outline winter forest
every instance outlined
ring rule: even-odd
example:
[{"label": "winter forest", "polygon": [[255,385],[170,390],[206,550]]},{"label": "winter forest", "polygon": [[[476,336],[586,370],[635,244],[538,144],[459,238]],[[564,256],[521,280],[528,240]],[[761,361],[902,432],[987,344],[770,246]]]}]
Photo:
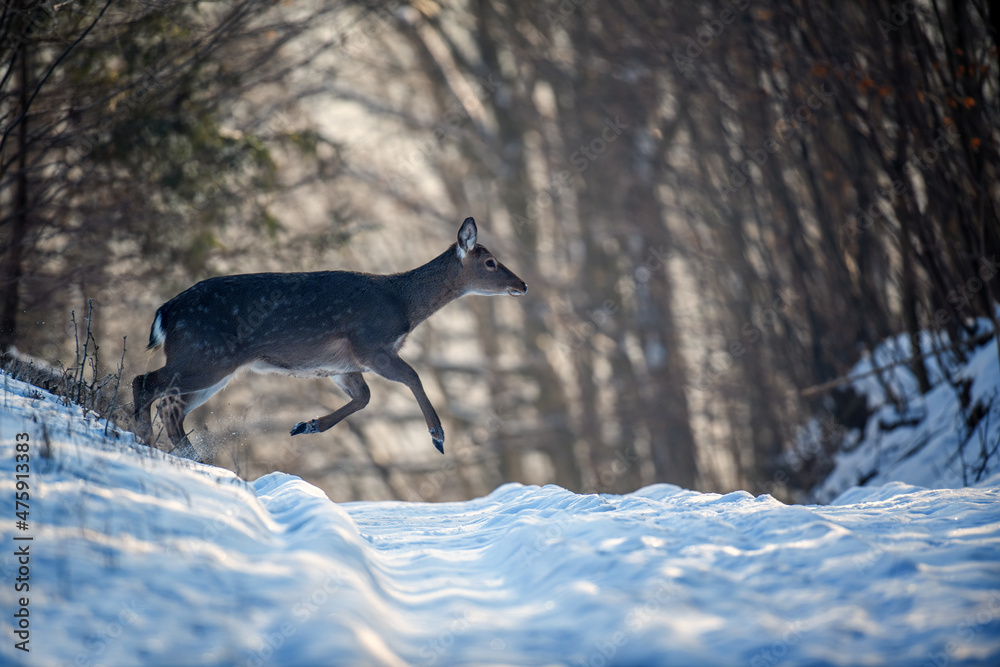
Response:
[{"label": "winter forest", "polygon": [[[462,500],[486,495],[504,483],[555,484],[577,493],[625,493],[660,481],[699,491],[768,493],[786,502],[809,499],[872,406],[842,378],[868,359],[869,379],[905,422],[907,396],[893,390],[885,374],[903,366],[926,395],[939,380],[955,398],[970,433],[999,408],[970,400],[969,380],[933,371],[968,360],[978,346],[998,340],[1000,69],[1000,13],[986,0],[807,2],[803,0],[358,2],[95,0],[9,0],[0,13],[0,336],[8,368],[30,358],[50,366],[49,386],[72,380],[99,413],[129,427],[131,377],[162,366],[162,353],[144,351],[157,306],[204,278],[237,273],[341,269],[392,274],[423,264],[449,247],[463,218],[475,216],[482,242],[531,287],[522,299],[468,296],[418,327],[400,353],[418,372],[450,435],[444,459],[432,448],[420,411],[406,387],[373,377],[371,406],[323,434],[290,438],[292,425],[335,410],[348,399],[328,380],[249,375],[238,378],[187,419],[191,442],[203,457],[250,480],[276,470],[299,475],[337,500]],[[963,476],[983,476],[987,444],[981,462],[971,449]],[[882,357],[872,354],[890,336],[899,344]],[[157,447],[171,448],[156,420]]]},{"label": "winter forest", "polygon": [[1000,8],[987,0],[387,0],[5,0],[0,11],[0,491],[0,664],[33,666],[559,666],[584,667],[870,665],[996,667],[1000,645]]}]

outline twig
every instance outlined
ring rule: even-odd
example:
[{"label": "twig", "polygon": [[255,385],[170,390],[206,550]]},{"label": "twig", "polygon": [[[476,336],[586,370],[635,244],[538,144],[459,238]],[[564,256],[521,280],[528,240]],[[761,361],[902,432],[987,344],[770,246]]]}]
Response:
[{"label": "twig", "polygon": [[82,389],[88,352],[88,348],[91,337],[91,326],[93,307],[93,301],[91,298],[88,302],[89,308],[88,310],[86,336],[83,352],[83,357],[80,361],[80,375],[77,386],[77,391],[76,402],[82,405]]},{"label": "twig", "polygon": [[[939,350],[935,349],[877,368],[855,375],[842,377],[801,390],[800,395],[804,398],[823,393],[862,378],[871,376],[894,367],[911,363],[916,358],[924,358],[936,354]],[[994,332],[991,331],[972,338],[956,342],[941,349],[952,349],[964,346],[973,346],[981,342],[988,340],[994,336]]]},{"label": "twig", "polygon": [[[993,411],[993,404],[996,396],[995,393],[993,398],[991,398],[989,406],[984,417],[985,423],[981,422],[980,439],[982,463],[977,472],[975,481],[979,482],[986,470],[992,454],[987,448],[987,438],[989,431],[989,424]],[[1000,437],[998,437],[998,446],[1000,446]],[[994,447],[994,453],[997,447]]]},{"label": "twig", "polygon": [[32,103],[52,73],[66,57],[90,32],[103,16],[111,4],[113,0],[108,0],[91,24],[81,33],[73,43],[69,45],[51,65],[37,85],[31,96],[27,101],[19,116],[6,128],[0,140],[0,151],[1,153],[11,131],[25,119]]},{"label": "twig", "polygon": [[[75,319],[75,310],[71,310],[71,321],[74,325],[75,352],[74,354],[73,381],[74,385],[77,381],[77,369],[76,364],[79,360],[80,354],[78,335],[78,325]],[[70,394],[73,387],[69,387]]]},{"label": "twig", "polygon": [[116,376],[115,387],[111,402],[106,417],[106,424],[104,433],[106,438],[107,435],[111,417],[113,414],[120,384],[120,380],[124,370],[124,359],[126,351],[127,336],[123,336],[123,349],[117,375]]}]

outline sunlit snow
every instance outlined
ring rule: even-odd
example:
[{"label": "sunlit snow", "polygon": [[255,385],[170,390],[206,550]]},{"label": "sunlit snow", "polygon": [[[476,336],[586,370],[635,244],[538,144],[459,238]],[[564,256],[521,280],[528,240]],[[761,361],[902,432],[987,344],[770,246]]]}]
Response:
[{"label": "sunlit snow", "polygon": [[[901,335],[881,343],[871,356],[859,362],[849,375],[861,377],[851,385],[874,412],[864,429],[849,434],[844,449],[836,455],[834,470],[814,492],[816,500],[828,502],[862,480],[876,486],[892,481],[902,481],[930,488],[950,488],[975,484],[1000,471],[1000,358],[995,337],[967,352],[968,360],[962,365],[950,351],[934,353],[935,349],[949,344],[947,339],[935,340],[926,332],[921,332],[921,351],[928,355],[925,361],[933,388],[923,396],[919,391],[917,380],[904,361],[912,355],[909,336]],[[992,330],[989,321],[981,318],[978,333],[983,334]],[[961,405],[963,384],[967,405]],[[885,372],[872,374],[873,369],[888,368]],[[970,416],[974,413],[978,417],[970,426]],[[887,389],[896,401],[887,400]]]},{"label": "sunlit snow", "polygon": [[[279,471],[247,484],[226,470],[188,462],[134,444],[132,438],[81,414],[51,395],[6,378],[0,406],[0,486],[9,515],[0,525],[3,542],[3,635],[0,662],[37,665],[676,665],[994,665],[1000,663],[1000,476],[970,488],[930,490],[898,483],[849,490],[830,506],[787,506],[767,496],[703,494],[658,484],[625,496],[577,495],[555,486],[504,485],[485,497],[461,503],[361,502],[335,505],[316,487]],[[31,535],[30,654],[15,650],[13,536]],[[29,531],[14,529],[14,435],[22,431],[31,436],[31,510]]]}]

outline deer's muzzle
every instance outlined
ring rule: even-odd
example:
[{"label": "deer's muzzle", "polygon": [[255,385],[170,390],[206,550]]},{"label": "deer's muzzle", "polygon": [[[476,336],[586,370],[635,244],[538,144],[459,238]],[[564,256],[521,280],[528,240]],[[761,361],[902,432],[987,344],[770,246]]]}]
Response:
[{"label": "deer's muzzle", "polygon": [[509,295],[517,297],[522,296],[526,293],[527,289],[526,283],[522,282],[519,288],[513,287],[508,287],[507,292]]}]

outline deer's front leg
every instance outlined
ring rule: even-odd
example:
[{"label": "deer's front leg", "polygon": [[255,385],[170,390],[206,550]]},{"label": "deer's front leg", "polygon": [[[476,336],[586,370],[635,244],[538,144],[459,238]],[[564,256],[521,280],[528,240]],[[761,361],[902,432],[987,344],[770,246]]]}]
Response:
[{"label": "deer's front leg", "polygon": [[368,364],[370,370],[387,379],[402,383],[410,389],[417,401],[424,416],[435,447],[443,454],[444,434],[440,419],[427,397],[417,372],[394,352],[390,351],[379,351],[372,356]]},{"label": "deer's front leg", "polygon": [[362,409],[370,402],[370,390],[360,371],[347,374],[333,377],[334,382],[343,389],[351,399],[350,402],[331,414],[306,422],[301,422],[291,429],[291,436],[306,433],[321,433],[331,428],[348,416]]}]

